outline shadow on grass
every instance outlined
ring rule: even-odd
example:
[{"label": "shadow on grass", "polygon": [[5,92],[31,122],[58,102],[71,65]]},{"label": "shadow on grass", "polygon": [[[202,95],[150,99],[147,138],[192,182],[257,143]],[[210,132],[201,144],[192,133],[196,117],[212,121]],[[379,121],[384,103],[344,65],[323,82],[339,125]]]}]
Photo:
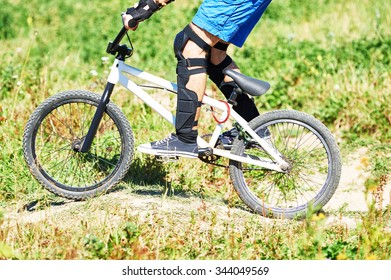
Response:
[{"label": "shadow on grass", "polygon": [[162,162],[158,161],[153,157],[146,157],[142,158],[134,158],[128,172],[122,181],[126,184],[120,184],[119,188],[124,189],[126,185],[142,186],[142,190],[137,188],[133,191],[138,194],[153,195],[160,195],[163,193],[161,191],[153,190],[148,190],[153,186],[163,186],[167,185],[166,177],[167,175],[167,171]]},{"label": "shadow on grass", "polygon": [[109,191],[111,192],[115,192],[127,189],[127,186],[132,186],[132,193],[143,196],[173,196],[185,198],[189,198],[193,197],[202,198],[202,194],[198,194],[193,192],[189,192],[184,190],[178,190],[173,187],[173,183],[168,178],[170,168],[167,168],[167,163],[158,160],[152,156],[147,156],[149,157],[134,158],[127,174],[122,181],[123,183]]}]

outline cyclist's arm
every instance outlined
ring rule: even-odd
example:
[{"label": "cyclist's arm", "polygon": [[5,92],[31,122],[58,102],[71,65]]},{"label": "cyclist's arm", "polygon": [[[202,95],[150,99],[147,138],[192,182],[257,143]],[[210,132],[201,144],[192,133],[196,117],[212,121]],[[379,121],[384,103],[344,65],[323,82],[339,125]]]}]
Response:
[{"label": "cyclist's arm", "polygon": [[138,26],[138,23],[147,19],[154,13],[174,0],[141,0],[132,7],[127,9],[126,14],[123,15],[124,26],[128,29],[136,30]]}]

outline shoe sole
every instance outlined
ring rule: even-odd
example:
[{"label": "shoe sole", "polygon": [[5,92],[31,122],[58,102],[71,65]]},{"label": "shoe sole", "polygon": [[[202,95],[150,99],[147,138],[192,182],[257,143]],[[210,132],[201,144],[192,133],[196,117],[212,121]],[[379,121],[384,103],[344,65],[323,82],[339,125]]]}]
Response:
[{"label": "shoe sole", "polygon": [[198,158],[198,154],[186,152],[178,151],[164,151],[155,149],[151,149],[139,146],[137,149],[139,152],[153,155],[158,156],[180,157],[194,158]]}]

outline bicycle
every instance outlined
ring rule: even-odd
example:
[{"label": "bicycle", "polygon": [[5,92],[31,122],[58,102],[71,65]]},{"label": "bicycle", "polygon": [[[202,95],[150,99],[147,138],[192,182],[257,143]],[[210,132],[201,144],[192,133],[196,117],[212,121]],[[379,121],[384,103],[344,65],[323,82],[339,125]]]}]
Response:
[{"label": "bicycle", "polygon": [[[223,102],[205,95],[202,104],[215,111],[219,110],[221,115],[209,139],[198,136],[199,158],[207,163],[216,164],[216,159],[225,158],[229,160],[229,175],[235,190],[242,201],[254,212],[269,217],[282,217],[286,218],[305,217],[310,210],[319,210],[331,199],[339,183],[341,171],[341,164],[338,146],[329,130],[320,121],[305,113],[293,110],[274,110],[260,115],[248,123],[231,109],[237,96],[244,93],[254,96],[261,96],[271,87],[268,83],[231,70],[226,70],[225,74],[233,78],[237,86],[227,101]],[[108,44],[106,51],[115,57],[106,85],[102,95],[83,90],[71,90],[58,93],[50,97],[38,106],[31,115],[25,127],[23,138],[24,158],[32,174],[46,189],[59,196],[76,200],[81,200],[95,196],[108,190],[121,181],[129,169],[134,155],[134,135],[128,120],[119,107],[110,101],[110,97],[116,84],[120,84],[134,94],[171,124],[175,124],[175,116],[143,90],[144,85],[138,85],[123,73],[134,76],[170,93],[176,93],[177,88],[176,84],[126,64],[125,60],[133,55],[133,44],[126,30],[123,26],[114,40]],[[233,120],[238,133],[230,149],[218,146],[219,138],[228,118]],[[267,131],[271,134],[268,139],[259,135],[259,131]],[[120,43],[126,35],[131,46]],[[172,160],[163,156],[164,160]]]}]

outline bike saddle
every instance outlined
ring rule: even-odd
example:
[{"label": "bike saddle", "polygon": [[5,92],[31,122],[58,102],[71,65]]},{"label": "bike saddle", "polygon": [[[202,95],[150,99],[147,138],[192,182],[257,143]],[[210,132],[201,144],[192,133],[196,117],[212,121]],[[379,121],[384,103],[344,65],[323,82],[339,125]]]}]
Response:
[{"label": "bike saddle", "polygon": [[224,71],[223,69],[223,74],[227,75],[232,78],[243,91],[251,95],[252,96],[258,96],[262,95],[267,92],[270,87],[270,85],[268,82],[256,79],[245,75],[232,69],[225,69]]}]

